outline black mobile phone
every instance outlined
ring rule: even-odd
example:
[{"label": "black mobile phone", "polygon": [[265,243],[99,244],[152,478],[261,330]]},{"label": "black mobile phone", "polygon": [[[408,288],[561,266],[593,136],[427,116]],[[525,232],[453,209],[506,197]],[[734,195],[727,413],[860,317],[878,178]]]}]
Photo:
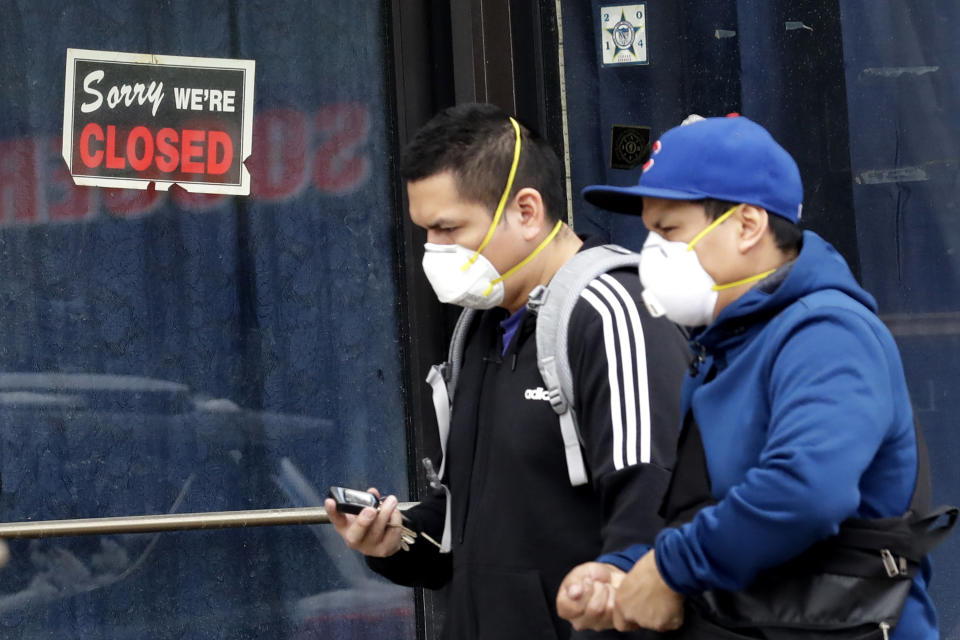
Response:
[{"label": "black mobile phone", "polygon": [[335,486],[331,486],[328,494],[337,504],[336,508],[338,512],[357,515],[366,507],[379,508],[380,501],[373,493],[358,490]]}]

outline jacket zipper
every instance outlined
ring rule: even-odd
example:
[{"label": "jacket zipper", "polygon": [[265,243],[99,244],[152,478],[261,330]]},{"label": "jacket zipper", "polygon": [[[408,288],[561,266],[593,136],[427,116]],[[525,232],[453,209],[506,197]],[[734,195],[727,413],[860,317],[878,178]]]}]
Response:
[{"label": "jacket zipper", "polygon": [[698,342],[693,342],[692,347],[695,353],[695,356],[689,367],[689,373],[691,377],[695,377],[699,374],[700,366],[706,362],[706,357],[707,351],[705,346]]}]

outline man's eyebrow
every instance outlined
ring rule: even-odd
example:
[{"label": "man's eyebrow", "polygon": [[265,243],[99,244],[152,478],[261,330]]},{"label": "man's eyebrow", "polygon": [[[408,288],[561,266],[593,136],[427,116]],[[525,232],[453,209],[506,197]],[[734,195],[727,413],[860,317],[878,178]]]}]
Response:
[{"label": "man's eyebrow", "polygon": [[650,225],[656,228],[662,228],[671,224],[671,221],[668,215],[660,215]]},{"label": "man's eyebrow", "polygon": [[425,228],[432,230],[436,229],[449,228],[457,226],[455,222],[444,218],[440,218],[435,220]]}]

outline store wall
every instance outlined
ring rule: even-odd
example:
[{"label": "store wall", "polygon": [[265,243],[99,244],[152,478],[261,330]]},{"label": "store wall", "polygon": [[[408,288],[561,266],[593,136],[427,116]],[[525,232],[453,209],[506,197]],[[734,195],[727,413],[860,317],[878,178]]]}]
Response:
[{"label": "store wall", "polygon": [[[960,200],[960,48],[955,33],[960,24],[960,5],[944,0],[904,3],[863,1],[825,2],[818,0],[731,0],[713,3],[648,0],[645,4],[648,65],[602,66],[601,61],[601,9],[629,3],[563,1],[563,30],[575,219],[578,231],[596,233],[636,249],[646,236],[638,219],[606,213],[583,202],[578,193],[589,183],[635,184],[640,170],[611,169],[611,127],[624,124],[650,127],[652,140],[693,112],[710,117],[737,111],[763,124],[798,160],[805,188],[804,225],[818,232],[839,249],[867,289],[878,299],[881,316],[895,335],[903,357],[914,407],[929,445],[936,503],[960,503],[960,431],[956,427],[960,396],[956,390],[960,376]],[[933,595],[940,615],[943,638],[960,639],[960,537],[955,532],[934,554]]]},{"label": "store wall", "polygon": [[[960,119],[960,45],[955,34],[960,22],[960,5],[944,0],[908,3],[840,2],[843,29],[844,73],[849,114],[852,185],[862,282],[877,298],[883,317],[892,330],[901,349],[915,409],[930,449],[935,503],[960,504],[960,431],[957,427],[960,404],[960,244]],[[940,614],[943,639],[960,639],[960,536],[955,532],[934,554],[934,579],[931,589]]]}]

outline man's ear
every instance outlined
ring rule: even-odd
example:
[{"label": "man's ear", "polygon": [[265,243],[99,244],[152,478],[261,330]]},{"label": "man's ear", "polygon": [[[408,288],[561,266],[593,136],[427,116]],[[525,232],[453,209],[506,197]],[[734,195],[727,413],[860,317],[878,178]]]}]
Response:
[{"label": "man's ear", "polygon": [[745,203],[736,214],[740,224],[738,243],[738,248],[741,254],[746,254],[761,242],[768,232],[769,228],[769,214],[765,209]]},{"label": "man's ear", "polygon": [[536,239],[541,236],[548,221],[542,197],[538,190],[528,187],[524,187],[518,191],[514,199],[514,204],[519,213],[519,220],[523,238],[528,241]]}]

